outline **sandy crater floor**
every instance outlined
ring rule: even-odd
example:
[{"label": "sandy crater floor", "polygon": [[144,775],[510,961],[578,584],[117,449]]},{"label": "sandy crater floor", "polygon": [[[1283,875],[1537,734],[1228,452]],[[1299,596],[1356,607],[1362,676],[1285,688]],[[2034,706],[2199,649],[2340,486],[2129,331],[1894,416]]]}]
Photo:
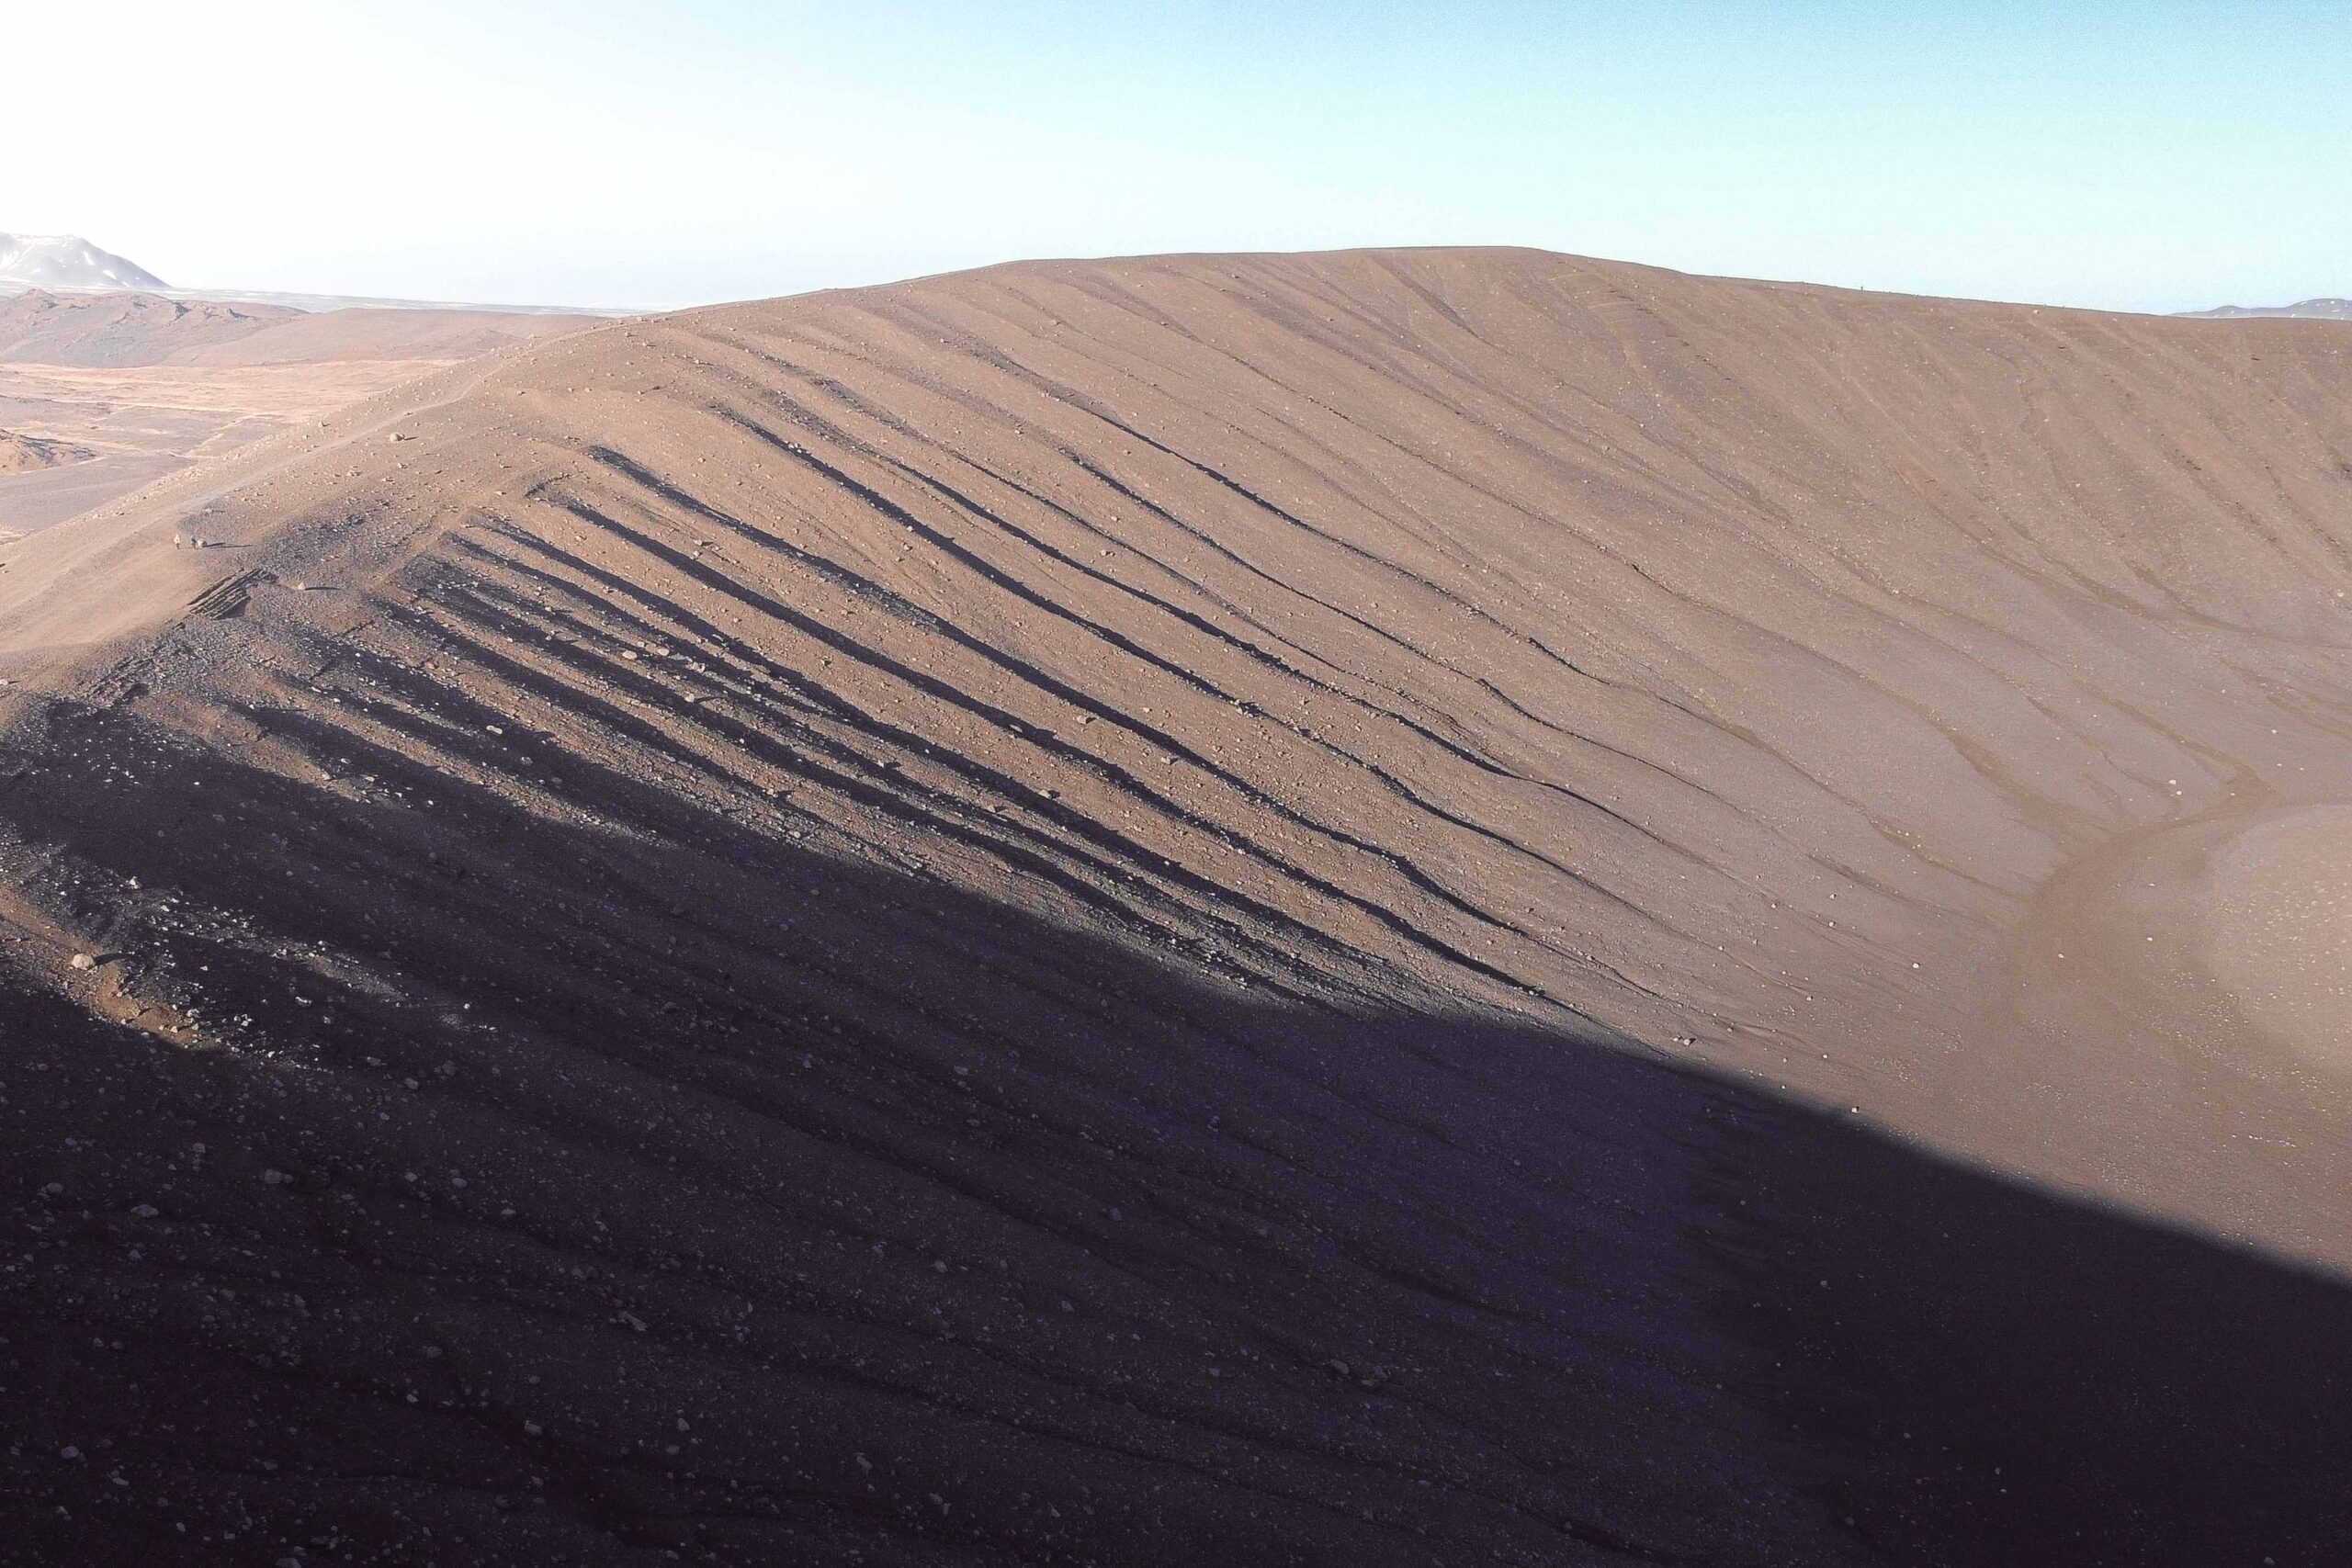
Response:
[{"label": "sandy crater floor", "polygon": [[2204,964],[2238,1010],[2264,1033],[2330,1075],[2352,1075],[2352,1040],[2345,1030],[2347,996],[2352,996],[2352,805],[2327,805],[2264,817],[2211,854],[2197,905]]}]

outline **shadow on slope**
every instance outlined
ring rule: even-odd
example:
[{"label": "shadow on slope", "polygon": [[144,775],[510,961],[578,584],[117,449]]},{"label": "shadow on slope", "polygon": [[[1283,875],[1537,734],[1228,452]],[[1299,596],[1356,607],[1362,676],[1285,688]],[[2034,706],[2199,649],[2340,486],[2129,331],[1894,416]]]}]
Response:
[{"label": "shadow on slope", "polygon": [[576,757],[560,762],[579,821],[527,811],[311,717],[265,717],[337,777],[304,784],[113,708],[59,706],[22,732],[0,802],[28,974],[81,945],[104,961],[6,999],[4,1524],[27,1562],[305,1562],[851,1563],[2325,1562],[2352,1530],[2352,1297],[2336,1282],[1928,1158],[1838,1119],[1650,1063],[1565,1028],[1317,993],[1264,1000],[1182,958],[1082,936],[914,874],[842,863]]}]

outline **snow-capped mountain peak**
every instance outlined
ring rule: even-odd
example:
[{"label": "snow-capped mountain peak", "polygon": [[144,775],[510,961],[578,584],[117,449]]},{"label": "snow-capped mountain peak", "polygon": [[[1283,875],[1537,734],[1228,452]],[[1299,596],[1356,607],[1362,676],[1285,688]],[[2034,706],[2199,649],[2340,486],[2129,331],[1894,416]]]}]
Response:
[{"label": "snow-capped mountain peak", "polygon": [[0,293],[30,288],[74,291],[164,288],[164,281],[128,260],[98,248],[75,235],[16,235],[0,232]]}]

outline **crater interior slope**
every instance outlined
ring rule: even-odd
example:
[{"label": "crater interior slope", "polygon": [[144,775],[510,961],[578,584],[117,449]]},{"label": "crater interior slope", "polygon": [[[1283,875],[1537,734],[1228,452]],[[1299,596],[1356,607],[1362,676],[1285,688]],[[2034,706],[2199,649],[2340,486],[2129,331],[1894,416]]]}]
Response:
[{"label": "crater interior slope", "polygon": [[2338,845],[2352,784],[2352,338],[2329,322],[2135,318],[1709,279],[1516,250],[1053,262],[601,326],[465,364],[233,454],[192,479],[0,546],[6,950],[5,1371],[15,1426],[0,1506],[54,1561],[247,1562],[305,1542],[308,1561],[1136,1563],[2319,1562],[2347,1536],[2352,1235]]}]

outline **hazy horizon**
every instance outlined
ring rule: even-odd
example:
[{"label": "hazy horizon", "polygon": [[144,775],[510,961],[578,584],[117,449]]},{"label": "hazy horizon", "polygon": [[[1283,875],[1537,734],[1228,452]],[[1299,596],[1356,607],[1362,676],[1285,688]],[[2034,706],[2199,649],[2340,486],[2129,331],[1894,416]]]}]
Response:
[{"label": "hazy horizon", "polygon": [[182,287],[587,306],[666,307],[864,284],[1031,256],[1509,243],[1715,274],[2142,311],[2276,304],[2352,290],[2352,163],[2341,158],[2352,45],[2326,5],[2092,5],[2056,17],[2027,6],[1926,6],[1896,18],[1855,4],[1809,6],[1804,21],[1769,5],[1351,6],[1150,8],[1042,1],[967,7],[894,0],[854,17],[711,0],[650,18],[627,6],[362,3],[318,12],[271,0],[234,0],[195,34],[144,0],[119,11],[100,93],[77,71],[18,84],[17,122],[70,129],[73,155],[19,161],[0,229],[77,233]]}]

